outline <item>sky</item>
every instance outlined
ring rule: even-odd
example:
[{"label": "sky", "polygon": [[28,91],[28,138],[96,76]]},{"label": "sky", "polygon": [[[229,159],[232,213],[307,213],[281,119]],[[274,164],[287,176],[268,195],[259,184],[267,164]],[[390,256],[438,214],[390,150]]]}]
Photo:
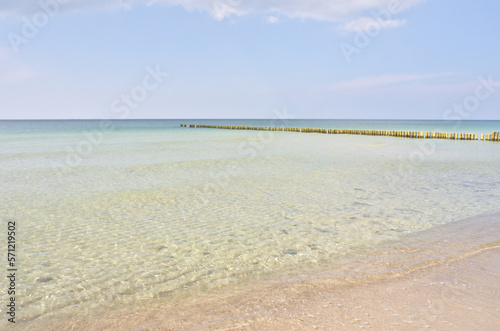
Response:
[{"label": "sky", "polygon": [[0,0],[0,119],[131,119],[272,118],[278,110],[291,118],[312,119],[420,119],[500,120],[500,2],[496,0],[470,1],[441,0],[122,0]]}]

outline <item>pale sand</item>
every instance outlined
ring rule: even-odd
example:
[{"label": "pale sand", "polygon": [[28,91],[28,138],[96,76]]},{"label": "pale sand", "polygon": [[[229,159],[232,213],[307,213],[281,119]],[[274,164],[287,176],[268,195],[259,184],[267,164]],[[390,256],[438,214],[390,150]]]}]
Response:
[{"label": "pale sand", "polygon": [[[378,254],[351,261],[348,268],[341,270],[319,272],[276,282],[259,283],[231,289],[215,295],[206,294],[186,299],[181,302],[150,305],[141,309],[125,309],[107,314],[58,324],[51,321],[50,325],[37,325],[45,330],[278,330],[354,330],[370,328],[377,330],[500,330],[500,246],[498,221],[488,223],[458,226],[443,230],[433,231],[420,237],[413,243],[395,246]],[[358,272],[366,276],[361,277],[339,276],[351,274],[355,276]]]}]

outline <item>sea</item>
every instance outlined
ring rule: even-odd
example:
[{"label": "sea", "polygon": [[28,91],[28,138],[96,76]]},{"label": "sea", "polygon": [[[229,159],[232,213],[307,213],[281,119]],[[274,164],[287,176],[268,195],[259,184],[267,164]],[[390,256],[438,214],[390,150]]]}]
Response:
[{"label": "sea", "polygon": [[[359,277],[393,270],[386,261],[374,267],[345,268],[351,258],[370,260],[376,254],[418,242],[418,237],[432,233],[437,240],[456,225],[464,233],[473,229],[477,235],[470,235],[466,249],[498,241],[500,212],[500,142],[395,138],[397,137],[189,128],[189,124],[347,129],[394,130],[488,134],[500,131],[500,121],[306,120],[276,118],[257,120],[88,120],[0,121],[0,218],[3,224],[1,249],[4,265],[1,296],[0,329],[15,327],[8,321],[9,303],[14,296],[16,328],[33,330],[52,321],[74,320],[123,309],[178,301],[208,293],[214,294],[232,287],[274,282],[302,274]],[[459,254],[452,236],[446,236],[449,243],[439,254]],[[9,269],[15,269],[15,294],[8,294],[9,281]],[[8,266],[8,252],[16,259]],[[14,234],[9,238],[10,224],[15,226]],[[15,240],[15,250],[7,244]]]}]

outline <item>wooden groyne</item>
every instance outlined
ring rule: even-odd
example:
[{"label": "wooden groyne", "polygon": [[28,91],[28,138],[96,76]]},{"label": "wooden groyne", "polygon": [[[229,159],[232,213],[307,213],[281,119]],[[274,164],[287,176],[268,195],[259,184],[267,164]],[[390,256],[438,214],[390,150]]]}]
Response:
[{"label": "wooden groyne", "polygon": [[[453,133],[431,132],[409,131],[381,130],[340,129],[305,128],[273,127],[236,126],[206,125],[201,125],[189,124],[189,128],[210,128],[217,129],[240,130],[276,131],[281,131],[305,133],[336,134],[362,135],[379,136],[387,136],[403,138],[424,139],[435,139],[481,141],[489,141],[500,142],[500,132],[493,132],[490,134],[481,134],[481,135],[469,133]],[[180,124],[181,127],[187,127],[187,124]]]}]

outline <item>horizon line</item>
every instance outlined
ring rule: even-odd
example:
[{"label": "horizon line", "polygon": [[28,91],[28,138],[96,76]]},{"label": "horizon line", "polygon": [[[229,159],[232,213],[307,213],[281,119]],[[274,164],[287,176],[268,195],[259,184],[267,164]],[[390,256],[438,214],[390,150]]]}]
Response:
[{"label": "horizon line", "polygon": [[[57,118],[53,119],[49,118],[41,119],[29,118],[31,119],[0,119],[0,121],[142,121],[152,121],[157,120],[162,121],[185,121],[208,120],[275,120],[280,118],[195,118],[197,119],[189,118],[135,118],[127,119],[105,118],[72,119],[68,118]],[[460,122],[467,121],[471,122],[476,121],[500,121],[500,119],[452,119],[448,120],[442,119],[402,119],[394,118],[376,119],[332,118],[282,118],[284,119],[293,121],[302,120],[332,120],[349,121],[347,120],[356,121],[431,121],[454,122]]]}]

